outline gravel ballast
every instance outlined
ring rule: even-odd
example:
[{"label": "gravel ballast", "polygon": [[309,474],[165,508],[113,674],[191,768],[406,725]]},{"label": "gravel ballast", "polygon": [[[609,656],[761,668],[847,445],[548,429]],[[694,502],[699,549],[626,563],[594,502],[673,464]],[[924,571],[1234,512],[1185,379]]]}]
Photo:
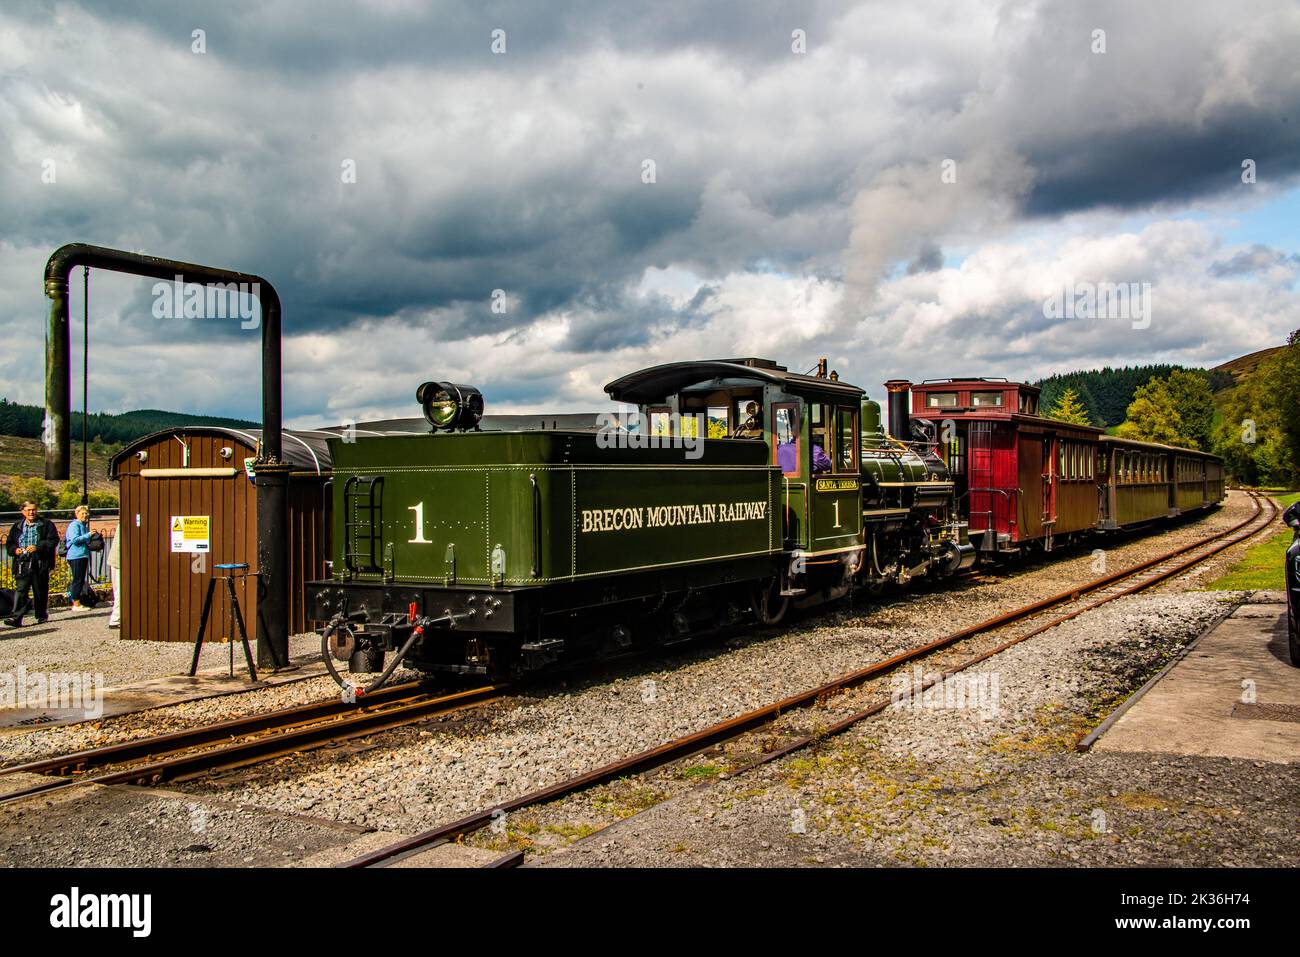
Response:
[{"label": "gravel ballast", "polygon": [[[815,748],[663,803],[572,846],[534,859],[541,866],[943,865],[996,866],[1064,865],[1293,866],[1300,862],[1300,840],[1294,828],[1295,807],[1300,806],[1300,766],[1159,754],[1077,753],[1073,745],[1105,713],[1223,613],[1233,594],[1184,594],[1124,598],[1005,651],[965,673],[997,687],[997,710],[973,706],[892,709]],[[599,795],[572,798],[511,823],[518,833],[583,834],[602,824]],[[857,704],[848,695],[827,709],[826,721]]]}]

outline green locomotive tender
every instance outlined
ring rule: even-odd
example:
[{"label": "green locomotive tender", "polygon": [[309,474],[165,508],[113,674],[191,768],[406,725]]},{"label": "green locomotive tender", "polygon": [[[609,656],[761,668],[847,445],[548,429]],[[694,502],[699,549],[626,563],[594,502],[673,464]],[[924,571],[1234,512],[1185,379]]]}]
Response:
[{"label": "green locomotive tender", "polygon": [[593,430],[478,432],[483,405],[478,391],[449,383],[425,383],[417,395],[434,434],[333,440],[333,578],[307,586],[312,617],[331,624],[323,631],[328,654],[361,674],[382,670],[386,653],[395,652],[376,688],[399,662],[424,670],[514,676],[566,658],[615,654],[638,646],[673,643],[714,627],[747,619],[776,624],[790,607],[824,603],[856,586],[877,586],[923,574],[951,575],[975,560],[944,464],[928,447],[895,441],[880,429],[880,407],[820,364],[816,375],[793,374],[770,360],[747,359],[670,363],[633,373],[605,387],[611,398],[637,411],[608,416]]}]

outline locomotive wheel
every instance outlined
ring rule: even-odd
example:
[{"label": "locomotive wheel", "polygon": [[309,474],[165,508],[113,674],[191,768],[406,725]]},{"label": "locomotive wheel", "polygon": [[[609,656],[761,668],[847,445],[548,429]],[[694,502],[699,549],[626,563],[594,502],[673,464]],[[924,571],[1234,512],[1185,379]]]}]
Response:
[{"label": "locomotive wheel", "polygon": [[779,578],[771,578],[754,586],[751,601],[751,608],[760,623],[767,626],[775,626],[783,620],[789,608],[790,597],[781,595]]}]

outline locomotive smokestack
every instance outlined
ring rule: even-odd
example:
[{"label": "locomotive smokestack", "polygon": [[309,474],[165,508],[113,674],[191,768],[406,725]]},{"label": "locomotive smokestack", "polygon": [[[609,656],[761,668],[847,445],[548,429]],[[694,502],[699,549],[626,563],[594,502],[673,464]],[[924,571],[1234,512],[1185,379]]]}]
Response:
[{"label": "locomotive smokestack", "polygon": [[889,432],[895,438],[904,442],[912,442],[910,423],[910,381],[903,379],[888,380],[884,385],[888,393],[888,406]]}]

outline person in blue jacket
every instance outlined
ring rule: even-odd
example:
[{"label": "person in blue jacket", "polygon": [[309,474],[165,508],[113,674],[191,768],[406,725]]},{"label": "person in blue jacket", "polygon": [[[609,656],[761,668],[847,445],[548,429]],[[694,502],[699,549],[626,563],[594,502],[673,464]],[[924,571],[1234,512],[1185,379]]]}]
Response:
[{"label": "person in blue jacket", "polygon": [[65,530],[66,557],[72,572],[72,579],[68,594],[72,608],[81,610],[91,607],[90,603],[83,602],[82,598],[87,586],[86,580],[89,561],[89,552],[87,546],[91,536],[89,524],[89,508],[85,505],[80,505],[74,511],[75,518]]}]

